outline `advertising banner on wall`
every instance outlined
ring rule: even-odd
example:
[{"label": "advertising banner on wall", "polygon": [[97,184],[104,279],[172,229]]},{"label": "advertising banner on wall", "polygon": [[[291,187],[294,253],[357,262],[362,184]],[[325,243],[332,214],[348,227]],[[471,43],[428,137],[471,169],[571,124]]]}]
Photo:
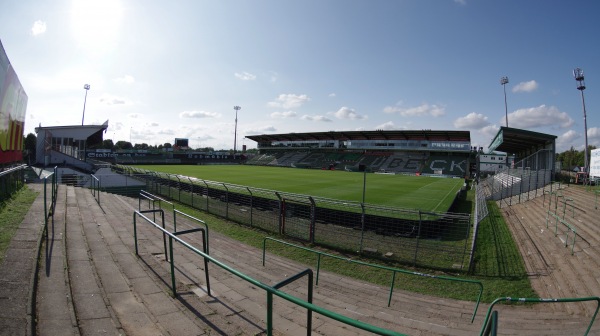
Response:
[{"label": "advertising banner on wall", "polygon": [[595,149],[591,151],[590,162],[590,176],[593,177],[600,177],[600,149]]},{"label": "advertising banner on wall", "polygon": [[22,159],[23,138],[25,115],[28,98],[16,74],[9,61],[1,42],[0,40],[0,165],[23,160]]}]

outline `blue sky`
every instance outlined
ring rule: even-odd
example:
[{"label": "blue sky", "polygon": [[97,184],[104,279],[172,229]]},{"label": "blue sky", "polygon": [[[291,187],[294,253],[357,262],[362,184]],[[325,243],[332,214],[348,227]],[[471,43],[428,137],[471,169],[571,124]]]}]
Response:
[{"label": "blue sky", "polygon": [[25,133],[33,132],[40,123],[44,126],[81,124],[86,83],[90,85],[85,110],[85,124],[99,124],[110,120],[105,138],[152,144],[172,143],[175,138],[189,138],[191,147],[234,148],[235,105],[241,106],[238,116],[237,146],[256,147],[245,135],[297,132],[367,130],[470,130],[473,145],[487,148],[500,126],[505,126],[504,92],[499,78],[509,76],[506,88],[509,126],[558,136],[558,150],[583,149],[584,135],[582,100],[571,71],[578,66],[585,71],[587,89],[585,93],[589,144],[600,146],[599,86],[600,80],[600,46],[598,42],[600,1],[516,0],[385,0],[219,1],[98,0],[4,1],[0,7],[0,39],[29,97]]}]

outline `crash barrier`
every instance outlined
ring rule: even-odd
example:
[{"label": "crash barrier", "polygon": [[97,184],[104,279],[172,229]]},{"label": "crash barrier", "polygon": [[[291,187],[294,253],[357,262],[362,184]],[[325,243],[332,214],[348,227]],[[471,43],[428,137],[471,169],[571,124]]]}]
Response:
[{"label": "crash barrier", "polygon": [[574,226],[570,224],[558,215],[552,211],[548,210],[546,220],[546,226],[549,230],[549,224],[554,222],[554,235],[558,237],[558,231],[559,223],[563,225],[566,228],[565,233],[565,247],[568,247],[569,241],[570,232],[572,232],[572,236],[573,236],[571,244],[571,254],[574,254],[575,243],[577,235],[576,230]]},{"label": "crash barrier", "polygon": [[[169,252],[168,259],[170,263],[172,294],[176,297],[175,265],[173,251],[173,241],[177,242],[197,255],[205,259],[205,275],[208,282],[208,262],[209,262],[221,268],[259,288],[265,290],[267,297],[267,315],[266,319],[267,323],[267,335],[273,335],[273,296],[277,296],[292,303],[327,317],[348,325],[380,335],[404,335],[393,331],[369,324],[341,315],[288,294],[279,290],[274,286],[270,286],[246,275],[212,257],[207,253],[196,248],[178,236],[185,232],[169,232],[164,226],[164,221],[162,226],[144,215],[147,213],[161,213],[164,217],[164,211],[160,209],[154,209],[156,210],[134,211],[133,215],[134,235],[136,255],[139,256],[137,233],[137,218],[141,218],[148,224],[161,231],[163,235],[168,237],[169,244],[168,248]],[[276,285],[280,287],[290,282],[286,280]],[[307,334],[311,335],[311,328],[307,328]]]},{"label": "crash barrier", "polygon": [[[481,336],[496,335],[498,327],[498,315],[497,311],[493,310],[494,306],[499,302],[505,301],[506,302],[531,303],[563,303],[576,302],[595,301],[597,302],[596,309],[586,330],[584,336],[590,332],[600,307],[600,297],[568,298],[548,298],[544,299],[540,298],[521,298],[501,297],[494,300],[490,305],[483,323],[480,334]],[[494,312],[496,316],[492,316]]]},{"label": "crash barrier", "polygon": [[471,319],[471,323],[474,321],[483,292],[483,285],[480,281],[442,276],[438,276],[424,273],[416,272],[394,268],[364,262],[330,254],[290,243],[270,237],[265,237],[263,240],[263,266],[265,266],[266,246],[267,241],[272,241],[281,244],[317,254],[316,286],[318,285],[321,260],[321,256],[342,260],[360,265],[371,267],[384,270],[391,271],[392,275],[388,299],[388,307],[390,306],[394,288],[396,275],[398,273],[449,281],[453,282],[470,283],[478,286],[479,290],[474,311]]}]

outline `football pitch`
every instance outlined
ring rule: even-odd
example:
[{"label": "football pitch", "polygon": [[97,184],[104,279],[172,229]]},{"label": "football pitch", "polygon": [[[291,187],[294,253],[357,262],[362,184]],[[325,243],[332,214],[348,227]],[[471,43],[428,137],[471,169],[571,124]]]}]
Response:
[{"label": "football pitch", "polygon": [[291,193],[349,201],[362,202],[364,180],[366,175],[365,203],[434,212],[447,212],[464,182],[463,179],[400,175],[393,175],[339,171],[304,169],[258,166],[234,165],[140,165],[135,167],[141,169],[158,172],[187,176],[205,180]]}]

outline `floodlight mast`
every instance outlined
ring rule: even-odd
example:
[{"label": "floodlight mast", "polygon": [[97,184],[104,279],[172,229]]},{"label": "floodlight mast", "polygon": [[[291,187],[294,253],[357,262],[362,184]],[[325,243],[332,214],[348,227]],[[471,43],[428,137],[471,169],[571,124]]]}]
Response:
[{"label": "floodlight mast", "polygon": [[588,158],[588,145],[587,126],[586,107],[585,105],[584,92],[583,92],[586,88],[584,78],[584,71],[580,68],[575,68],[573,71],[573,75],[577,83],[577,89],[581,91],[582,104],[583,108],[584,132],[585,145],[584,152],[584,171],[587,175],[589,173]]},{"label": "floodlight mast", "polygon": [[502,78],[501,76],[500,82],[503,87],[504,91],[505,112],[505,114],[506,127],[508,127],[508,123],[507,108],[507,99],[505,87],[508,82],[509,84],[509,80],[507,76],[503,76]]},{"label": "floodlight mast", "polygon": [[82,120],[82,126],[84,125],[85,107],[86,106],[87,94],[88,90],[89,92],[90,86],[89,84],[84,84],[83,88],[85,89],[85,93],[83,109]]},{"label": "floodlight mast", "polygon": [[238,112],[241,108],[241,107],[236,105],[236,106],[233,107],[235,111],[235,120],[234,139],[234,149],[233,153],[235,158],[236,151],[237,139],[237,126],[238,116]]}]

